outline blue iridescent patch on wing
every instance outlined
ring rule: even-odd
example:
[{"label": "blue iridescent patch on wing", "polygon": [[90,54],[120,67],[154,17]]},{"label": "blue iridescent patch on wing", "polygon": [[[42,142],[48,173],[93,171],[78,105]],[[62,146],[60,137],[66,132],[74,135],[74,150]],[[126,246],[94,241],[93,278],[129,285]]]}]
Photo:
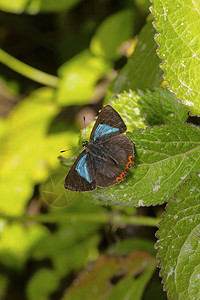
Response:
[{"label": "blue iridescent patch on wing", "polygon": [[81,158],[77,164],[76,168],[75,169],[79,174],[80,176],[84,178],[90,183],[93,181],[91,180],[88,172],[88,168],[86,160],[87,154],[85,155]]},{"label": "blue iridescent patch on wing", "polygon": [[94,141],[99,137],[103,135],[113,133],[119,131],[119,128],[117,128],[104,124],[99,124],[96,129],[94,135]]}]

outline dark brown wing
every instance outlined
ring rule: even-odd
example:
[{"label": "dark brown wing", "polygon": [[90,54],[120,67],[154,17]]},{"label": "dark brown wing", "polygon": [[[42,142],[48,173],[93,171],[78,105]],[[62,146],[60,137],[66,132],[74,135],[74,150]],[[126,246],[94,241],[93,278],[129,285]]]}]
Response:
[{"label": "dark brown wing", "polygon": [[115,136],[125,132],[127,128],[124,122],[121,117],[116,110],[109,105],[106,105],[101,111],[97,119],[92,131],[90,138],[90,142],[97,142],[100,140],[104,140],[110,138],[111,136]]},{"label": "dark brown wing", "polygon": [[105,144],[102,144],[103,147],[101,147],[103,152],[101,156],[92,158],[93,160],[94,169],[97,186],[102,187],[106,187],[111,186],[123,180],[127,174],[130,167],[133,163],[132,158],[133,160],[133,145],[129,139],[123,135],[121,136],[115,136],[110,139],[105,141]]},{"label": "dark brown wing", "polygon": [[96,182],[94,176],[94,169],[92,160],[89,154],[88,154],[85,149],[78,157],[71,168],[65,180],[65,185],[64,183],[65,188],[74,191],[87,191],[94,190],[96,187]]}]

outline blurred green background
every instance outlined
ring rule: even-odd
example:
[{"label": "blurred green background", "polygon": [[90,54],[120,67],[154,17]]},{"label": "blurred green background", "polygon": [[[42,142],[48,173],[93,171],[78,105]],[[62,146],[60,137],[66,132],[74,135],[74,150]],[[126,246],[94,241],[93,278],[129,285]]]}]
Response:
[{"label": "blurred green background", "polygon": [[[68,0],[14,0],[10,1],[0,0],[0,160],[0,298],[8,300],[28,299],[32,300],[61,299],[124,299],[127,292],[135,294],[134,299],[152,299],[166,299],[157,273],[152,277],[150,285],[146,285],[156,268],[155,253],[153,248],[155,229],[151,228],[129,226],[122,228],[112,225],[108,219],[108,215],[121,213],[127,216],[135,214],[157,217],[159,210],[127,208],[125,209],[105,207],[88,202],[84,194],[67,192],[63,187],[64,179],[74,158],[78,153],[79,147],[63,154],[67,168],[62,166],[58,158],[60,150],[74,147],[79,144],[80,130],[84,127],[83,115],[86,119],[86,125],[93,121],[99,110],[115,92],[121,90],[125,87],[130,88],[128,78],[116,86],[117,72],[126,65],[127,59],[134,51],[138,35],[145,24],[150,4],[148,0],[98,0],[94,1]],[[148,88],[156,81],[158,87],[162,81],[161,74],[157,67],[155,80],[150,79]],[[91,261],[95,262],[93,266],[87,265]],[[142,80],[138,80],[138,89]]]}]

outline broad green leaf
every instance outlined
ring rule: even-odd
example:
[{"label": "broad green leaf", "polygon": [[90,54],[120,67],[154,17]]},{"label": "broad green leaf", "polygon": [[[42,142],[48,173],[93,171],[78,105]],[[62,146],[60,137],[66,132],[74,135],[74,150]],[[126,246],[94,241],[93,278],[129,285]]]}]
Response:
[{"label": "broad green leaf", "polygon": [[156,88],[154,92],[147,91],[145,92],[139,91],[140,100],[139,101],[139,105],[141,112],[141,114],[145,120],[145,123],[150,126],[155,125],[159,125],[169,123],[186,122],[188,115],[188,111],[181,106],[180,102],[175,99],[172,93],[165,88]]},{"label": "broad green leaf", "polygon": [[57,95],[57,100],[59,104],[64,105],[70,105],[85,104],[90,98],[93,94],[95,85],[99,79],[109,71],[110,65],[102,58],[94,56],[88,51],[90,50],[85,50],[77,55],[60,67],[58,71],[60,78]]},{"label": "broad green leaf", "polygon": [[[140,129],[144,128],[148,125],[159,125],[167,123],[178,122],[184,122],[188,119],[188,114],[187,110],[182,107],[179,101],[174,98],[172,93],[165,88],[157,88],[152,92],[148,91],[144,92],[140,91],[136,93],[130,89],[129,92],[123,92],[112,97],[109,103],[120,115],[124,121],[129,131],[136,129]],[[81,141],[85,140],[87,138],[89,141],[90,134],[92,129],[94,125],[94,121],[86,128],[86,137],[85,135],[85,129],[82,130]]]},{"label": "broad green leaf", "polygon": [[134,11],[131,9],[125,9],[127,10],[122,10],[110,16],[105,20],[102,23],[97,30],[91,41],[90,48],[92,53],[98,56],[102,56],[112,60],[118,59],[121,55],[119,51],[119,47],[127,40],[133,37],[134,29]]},{"label": "broad green leaf", "polygon": [[158,257],[160,261],[161,273],[164,285],[170,299],[185,300],[196,300],[200,298],[200,275],[199,277],[200,271],[200,174],[193,173],[190,178],[181,185],[179,190],[167,206],[166,211],[163,215],[162,221],[159,224],[159,229],[157,233],[158,241],[156,245],[158,252]]},{"label": "broad green leaf", "polygon": [[155,17],[154,25],[158,33],[156,36],[156,41],[159,46],[158,51],[158,55],[163,61],[161,65],[162,68],[165,73],[165,78],[169,83],[169,89],[175,93],[176,98],[182,102],[184,106],[190,110],[191,115],[200,115],[200,29],[200,17],[199,13],[200,9],[200,4],[199,0],[189,0],[185,1],[169,0],[159,0],[161,1],[152,0],[153,5],[152,10]]},{"label": "broad green leaf", "polygon": [[24,12],[32,14],[35,14],[41,12],[55,12],[60,11],[67,10],[71,8],[79,2],[82,0],[61,0],[57,1],[51,0],[11,0],[10,1],[0,0],[0,10],[11,13],[15,13],[20,14]]},{"label": "broad green leaf", "polygon": [[112,94],[121,92],[125,90],[127,91],[130,89],[135,90],[139,89],[143,90],[155,88],[160,86],[161,82],[163,81],[162,76],[162,72],[158,65],[160,61],[156,54],[156,50],[157,46],[154,40],[155,31],[150,21],[148,21],[139,34],[138,43],[132,56],[129,58],[127,63],[120,72],[116,79],[110,84],[109,89],[107,95],[108,100]]},{"label": "broad green leaf", "polygon": [[153,92],[148,91],[144,92],[139,91],[138,93],[130,90],[117,95],[111,99],[110,103],[120,114],[127,126],[128,130],[144,128],[148,125],[159,125],[167,123],[178,122],[184,122],[188,119],[188,114],[187,110],[181,107],[181,105],[166,88],[158,88]]},{"label": "broad green leaf", "polygon": [[[59,133],[55,134],[51,134],[49,130],[53,121],[59,110],[52,99],[54,95],[53,90],[44,88],[35,92],[17,104],[7,119],[6,130],[7,134],[2,143],[0,149],[0,157],[1,163],[0,174],[1,178],[0,185],[0,193],[2,201],[0,203],[0,211],[9,214],[19,214],[23,212],[27,202],[33,194],[34,183],[43,181],[48,175],[49,167],[53,168],[59,165],[57,157],[61,149],[66,146],[66,142],[78,138],[78,134],[72,129],[67,133],[63,130]],[[66,125],[59,128],[63,128],[67,129]],[[17,199],[14,204],[12,199]]]},{"label": "broad green leaf", "polygon": [[200,168],[200,131],[198,127],[180,123],[154,127],[136,131],[126,134],[134,144],[135,150],[135,156],[134,160],[136,165],[131,168],[131,174],[128,175],[125,181],[105,189],[97,189],[94,193],[98,201],[103,204],[115,205],[118,204],[132,206],[147,206],[161,204],[168,200],[178,188],[185,178],[187,178],[192,171],[198,171]]},{"label": "broad green leaf", "polygon": [[142,300],[143,298],[143,294],[146,287],[155,270],[156,266],[156,262],[155,262],[148,266],[147,266],[142,275],[135,279],[132,274],[121,280],[117,286],[113,289],[107,299],[110,300],[116,299],[117,300],[128,300],[126,299]]},{"label": "broad green leaf", "polygon": [[[114,299],[118,300],[133,299],[133,293],[134,295],[134,299],[141,299],[145,287],[156,267],[156,260],[146,252],[137,252],[129,253],[126,257],[110,256],[100,256],[88,273],[88,271],[81,274],[74,284],[67,290],[66,295],[61,300],[95,299]],[[139,273],[139,277],[135,278]]]},{"label": "broad green leaf", "polygon": [[53,0],[30,0],[26,10],[28,13],[33,14],[41,12],[62,12],[63,10],[67,10],[66,11],[70,9],[82,0],[61,0],[57,1]]},{"label": "broad green leaf", "polygon": [[0,10],[7,12],[14,13],[21,13],[24,11],[26,4],[27,6],[28,0],[12,0],[10,1],[0,0]]},{"label": "broad green leaf", "polygon": [[47,229],[43,225],[35,224],[26,228],[23,224],[9,224],[5,223],[1,224],[1,228],[0,251],[0,260],[3,265],[9,268],[18,270],[23,268],[24,265],[28,259],[32,251],[32,247],[33,247],[35,243],[40,243],[45,237],[47,233]]},{"label": "broad green leaf", "polygon": [[51,293],[55,291],[58,288],[59,284],[59,278],[57,273],[51,269],[43,269],[45,268],[41,269],[32,276],[30,281],[28,282],[27,287],[26,293],[28,297],[28,300],[33,300],[37,299],[38,300],[48,300]]},{"label": "broad green leaf", "polygon": [[128,238],[130,239],[125,239],[116,244],[112,246],[108,249],[107,253],[113,255],[125,255],[128,253],[135,251],[145,251],[149,253],[154,256],[155,256],[156,252],[155,254],[154,244],[152,241],[144,239],[138,239]]}]

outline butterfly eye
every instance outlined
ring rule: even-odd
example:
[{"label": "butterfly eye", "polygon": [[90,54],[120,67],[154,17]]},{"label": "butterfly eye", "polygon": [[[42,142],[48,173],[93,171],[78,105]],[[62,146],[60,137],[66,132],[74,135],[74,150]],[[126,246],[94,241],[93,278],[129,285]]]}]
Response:
[{"label": "butterfly eye", "polygon": [[84,141],[83,143],[82,141],[82,145],[85,149],[88,145],[88,141]]}]

